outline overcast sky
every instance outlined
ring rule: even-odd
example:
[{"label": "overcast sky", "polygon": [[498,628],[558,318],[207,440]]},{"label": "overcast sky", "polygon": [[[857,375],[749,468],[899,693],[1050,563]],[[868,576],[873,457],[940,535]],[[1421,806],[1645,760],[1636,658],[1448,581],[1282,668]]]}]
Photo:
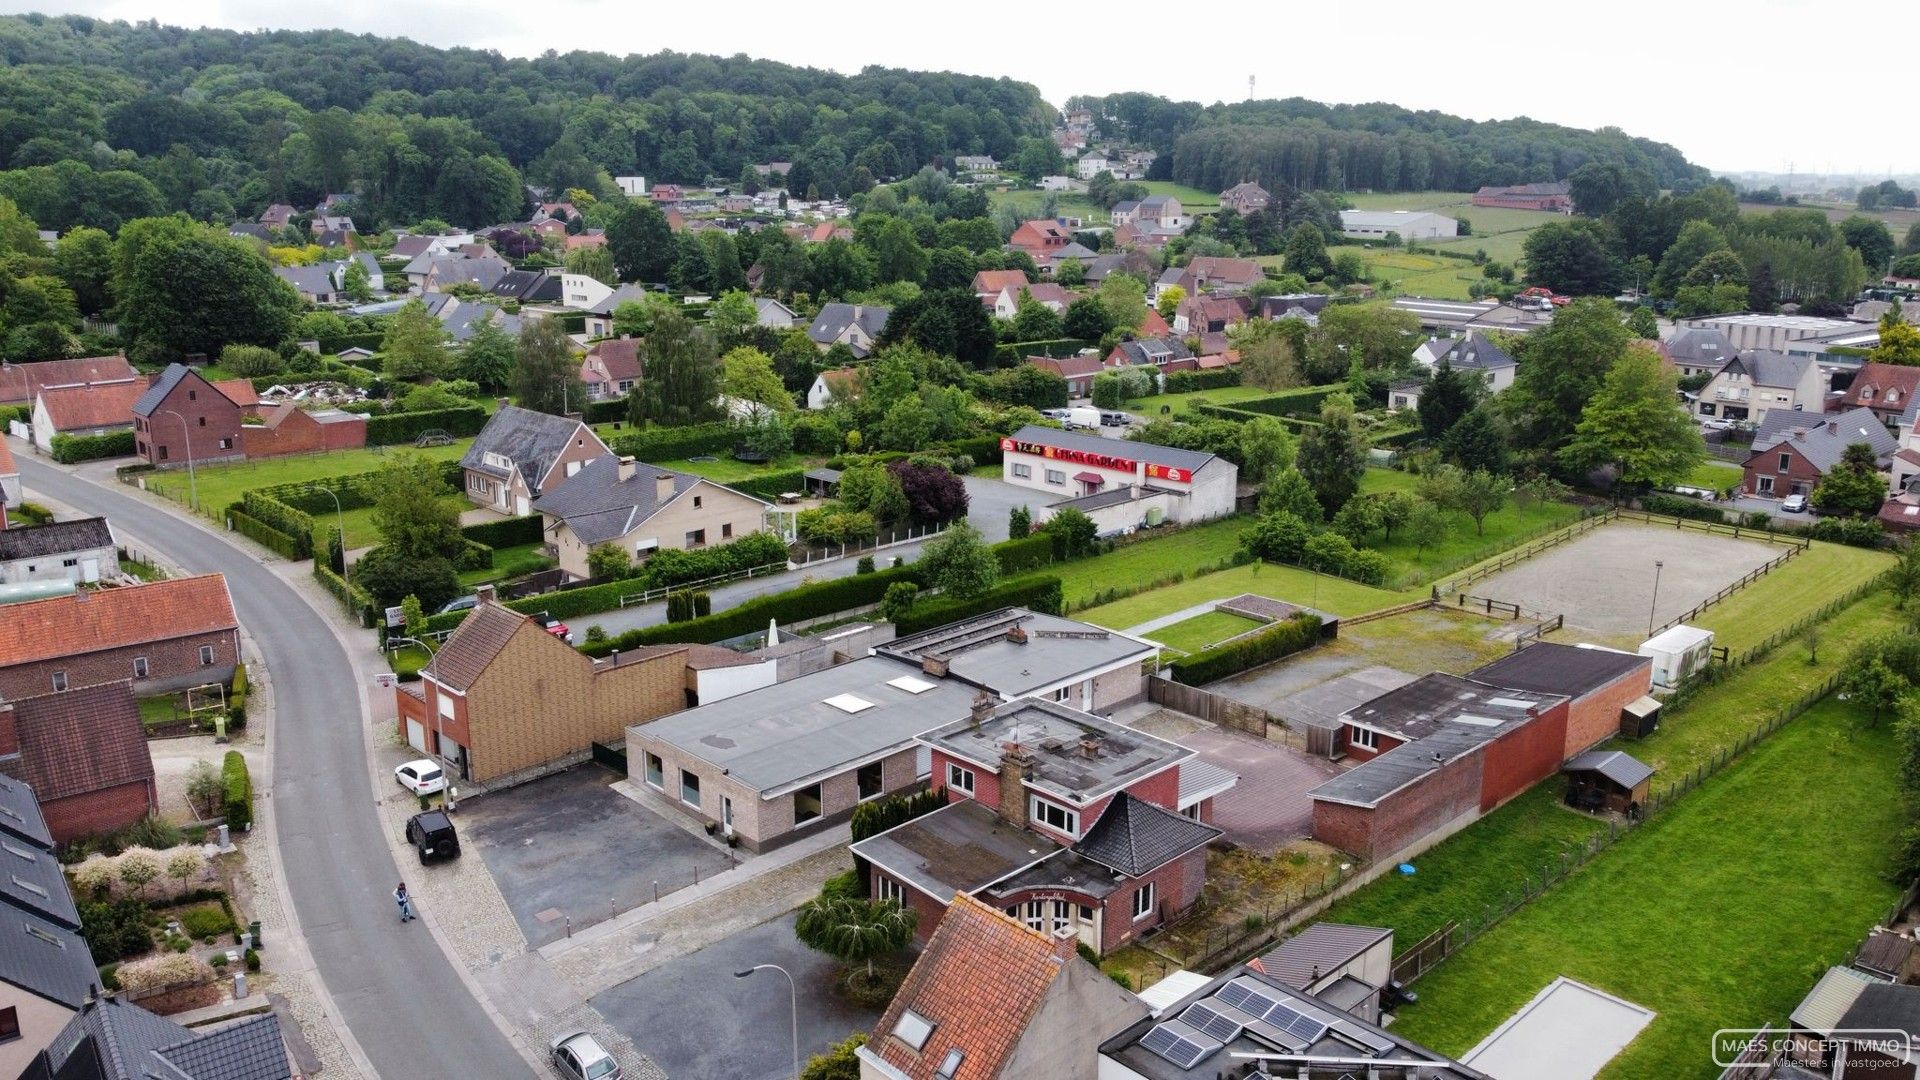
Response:
[{"label": "overcast sky", "polygon": [[1299,96],[1329,102],[1382,101],[1483,119],[1525,116],[1578,127],[1612,126],[1677,145],[1691,160],[1717,170],[1825,172],[1920,172],[1920,140],[1903,135],[1904,121],[1843,100],[1817,44],[1833,8],[1806,0],[1662,0],[1474,9],[1395,0],[1364,4],[1307,2],[1230,4],[1130,0],[1038,6],[860,0],[640,4],[625,0],[338,0],[322,5],[253,0],[0,0],[0,12],[49,11],[237,29],[333,27],[527,56],[586,47],[616,53],[676,51],[747,55],[850,72],[870,64],[1010,77],[1034,83],[1056,106],[1073,94],[1136,90],[1205,103],[1245,100],[1251,74],[1259,97]]}]

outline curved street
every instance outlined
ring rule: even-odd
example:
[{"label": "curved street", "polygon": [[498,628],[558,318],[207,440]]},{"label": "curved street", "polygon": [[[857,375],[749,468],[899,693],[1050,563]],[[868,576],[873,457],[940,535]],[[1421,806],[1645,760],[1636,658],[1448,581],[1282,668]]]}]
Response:
[{"label": "curved street", "polygon": [[496,1076],[526,1074],[525,1060],[485,1012],[425,926],[397,922],[390,893],[400,871],[381,828],[369,773],[362,695],[352,662],[329,625],[296,590],[244,550],[135,496],[22,454],[17,455],[23,485],[85,512],[108,516],[115,528],[192,572],[225,573],[241,620],[266,659],[275,692],[271,797],[285,881],[306,946],[343,1020],[379,1075]]}]

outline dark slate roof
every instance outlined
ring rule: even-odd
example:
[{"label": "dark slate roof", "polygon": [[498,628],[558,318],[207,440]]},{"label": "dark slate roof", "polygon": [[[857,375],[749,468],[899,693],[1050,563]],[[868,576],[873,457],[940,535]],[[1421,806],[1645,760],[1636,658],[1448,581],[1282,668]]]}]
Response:
[{"label": "dark slate roof", "polygon": [[274,267],[274,274],[303,294],[318,296],[329,296],[338,291],[332,276],[336,263],[326,262],[309,265]]},{"label": "dark slate roof", "polygon": [[512,461],[530,487],[535,487],[582,426],[576,420],[508,405],[503,407],[489,420],[461,460],[462,467],[506,479],[510,475],[498,466],[484,462],[485,453],[498,454]]},{"label": "dark slate roof", "polygon": [[1839,1028],[1897,1030],[1920,1036],[1920,987],[1901,984],[1874,983],[1864,987],[1840,1020]]},{"label": "dark slate roof", "polygon": [[1763,441],[1756,437],[1753,456],[1757,457],[1789,444],[1824,474],[1842,459],[1848,445],[1864,442],[1873,448],[1876,459],[1887,459],[1899,448],[1896,438],[1868,408],[1856,408],[1845,413],[1814,418],[1816,422],[1807,427],[1787,431]]},{"label": "dark slate roof", "polygon": [[1405,743],[1315,787],[1309,793],[1312,798],[1367,807],[1375,806],[1387,796],[1420,780],[1447,764],[1479,749],[1493,738],[1487,731],[1447,728],[1421,739]]},{"label": "dark slate roof", "polygon": [[[591,545],[625,535],[702,481],[701,477],[644,463],[635,463],[632,475],[623,482],[619,478],[620,461],[614,455],[602,455],[586,465],[563,485],[534,501],[533,511],[566,521],[582,542]],[[659,500],[657,478],[662,475],[672,476],[674,486],[669,500]]]},{"label": "dark slate roof", "polygon": [[93,517],[63,522],[51,522],[39,525],[0,529],[0,561],[52,556],[73,552],[114,546],[114,539],[105,517]]},{"label": "dark slate roof", "polygon": [[1711,328],[1682,328],[1665,342],[1666,351],[1676,362],[1696,366],[1703,366],[1708,363],[1722,361],[1734,352],[1725,331]]},{"label": "dark slate roof", "polygon": [[561,292],[561,281],[558,276],[540,271],[515,270],[509,272],[494,283],[490,290],[494,295],[504,298],[530,302],[559,299]]},{"label": "dark slate roof", "polygon": [[1477,331],[1452,340],[1440,355],[1455,370],[1488,371],[1516,366],[1516,360]]},{"label": "dark slate roof", "polygon": [[870,337],[877,339],[884,330],[890,314],[890,308],[867,305],[857,305],[837,302],[825,304],[807,331],[809,338],[820,343],[832,343],[856,321]]},{"label": "dark slate roof", "polygon": [[0,979],[70,1008],[79,1008],[100,979],[89,950],[79,933],[46,919],[13,907],[0,907]]},{"label": "dark slate roof", "polygon": [[18,757],[0,761],[0,770],[27,781],[44,802],[153,779],[154,768],[131,682],[124,679],[15,701],[15,725],[20,751]]},{"label": "dark slate roof", "polygon": [[1130,877],[1141,877],[1223,834],[1220,829],[1144,801],[1124,791],[1114,797],[1097,823],[1072,848],[1084,857]]},{"label": "dark slate roof", "polygon": [[1326,922],[1320,922],[1307,927],[1266,954],[1249,962],[1249,966],[1290,987],[1305,990],[1321,977],[1359,957],[1380,941],[1393,935],[1392,929]]},{"label": "dark slate roof", "polygon": [[1746,374],[1757,385],[1780,387],[1796,387],[1814,361],[1809,355],[1792,356],[1769,350],[1745,350],[1729,359],[1721,368],[1721,372],[1736,371]]},{"label": "dark slate roof", "polygon": [[144,393],[135,401],[132,411],[135,416],[151,416],[153,412],[192,370],[184,364],[172,363],[152,382]]},{"label": "dark slate roof", "polygon": [[1630,789],[1652,776],[1655,770],[1627,753],[1619,751],[1596,751],[1584,752],[1567,761],[1562,768],[1563,772],[1595,772],[1621,787]]},{"label": "dark slate roof", "polygon": [[1215,459],[1214,455],[1201,451],[1189,450],[1142,442],[1112,439],[1035,425],[1026,425],[1010,436],[1016,441],[1036,443],[1053,447],[1141,460],[1154,464],[1197,471]]},{"label": "dark slate roof", "polygon": [[80,926],[79,915],[58,860],[51,852],[28,843],[0,838],[0,903],[76,932]]},{"label": "dark slate roof", "polygon": [[92,1003],[76,1014],[47,1048],[46,1072],[30,1075],[54,1077],[58,1080],[284,1080],[293,1075],[276,1015],[258,1015],[212,1031],[198,1033],[118,998],[104,998]]},{"label": "dark slate roof", "polygon": [[218,1031],[190,1037],[188,1041],[159,1050],[155,1056],[193,1080],[286,1080],[292,1073],[277,1016],[269,1014],[254,1017]]},{"label": "dark slate roof", "polygon": [[1133,365],[1152,365],[1157,366],[1163,356],[1168,360],[1192,359],[1193,354],[1181,340],[1170,338],[1149,338],[1119,343],[1117,347]]},{"label": "dark slate roof", "polygon": [[45,850],[51,850],[53,842],[36,797],[29,785],[22,781],[0,775],[0,835],[27,843]]},{"label": "dark slate roof", "polygon": [[1641,667],[1651,671],[1651,659],[1630,653],[1600,648],[1585,648],[1548,642],[1539,642],[1467,673],[1468,677],[1481,682],[1524,690],[1574,697],[1600,688]]}]

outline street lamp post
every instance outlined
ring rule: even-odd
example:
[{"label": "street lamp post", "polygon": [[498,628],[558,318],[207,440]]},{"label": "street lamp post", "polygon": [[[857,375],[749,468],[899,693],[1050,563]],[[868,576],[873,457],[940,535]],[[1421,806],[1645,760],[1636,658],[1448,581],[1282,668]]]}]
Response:
[{"label": "street lamp post", "polygon": [[[444,771],[448,768],[448,763],[443,751],[444,740],[441,713],[439,708],[432,709],[435,736],[434,755]],[[385,639],[390,652],[397,651],[393,647],[396,642],[410,642],[419,647],[428,655],[430,661],[435,651],[422,640],[408,636],[390,635]]]},{"label": "street lamp post", "polygon": [[1653,589],[1653,597],[1650,605],[1648,637],[1653,635],[1656,618],[1658,591],[1661,572],[1664,564],[1663,560],[1656,560],[1655,566],[1656,570]]},{"label": "street lamp post", "polygon": [[190,506],[197,511],[197,482],[191,445],[191,430],[185,417],[177,411],[169,409],[162,409],[158,411],[175,416],[182,424],[190,483]]},{"label": "street lamp post", "polygon": [[797,1022],[797,987],[791,974],[785,968],[775,964],[760,964],[752,968],[734,972],[735,978],[747,978],[756,971],[770,969],[779,972],[787,978],[790,988],[792,1036],[792,1061],[795,1080],[800,1076]]},{"label": "street lamp post", "polygon": [[337,494],[330,488],[323,485],[319,488],[331,497],[336,505],[336,516],[337,528],[342,548],[342,565],[340,569],[344,577],[348,569],[345,558],[344,518],[342,506]]}]

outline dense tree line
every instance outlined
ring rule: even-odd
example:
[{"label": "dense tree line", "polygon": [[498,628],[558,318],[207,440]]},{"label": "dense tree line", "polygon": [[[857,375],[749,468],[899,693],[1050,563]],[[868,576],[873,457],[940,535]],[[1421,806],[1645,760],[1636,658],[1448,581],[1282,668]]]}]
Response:
[{"label": "dense tree line", "polygon": [[177,209],[212,222],[283,200],[308,208],[329,193],[363,192],[352,210],[362,229],[432,217],[472,226],[513,219],[522,211],[521,183],[604,192],[612,175],[641,174],[658,183],[737,178],[756,162],[791,161],[788,185],[798,193],[847,194],[955,155],[984,153],[1010,159],[1046,131],[1052,114],[1032,86],[1010,80],[870,68],[852,76],[761,61],[668,53],[622,57],[583,51],[525,59],[334,31],[249,33],[34,15],[0,19],[0,190],[45,228],[115,224]]},{"label": "dense tree line", "polygon": [[1685,190],[1704,184],[1709,174],[1669,145],[1629,136],[1617,129],[1581,130],[1522,118],[1481,122],[1429,111],[1414,111],[1387,104],[1330,105],[1299,98],[1201,106],[1135,93],[1071,99],[1069,106],[1091,110],[1101,131],[1158,150],[1156,174],[1210,191],[1250,178],[1270,188],[1278,184],[1310,190],[1471,190],[1480,186],[1566,180],[1588,163],[1614,164],[1653,177],[1657,187]]}]

